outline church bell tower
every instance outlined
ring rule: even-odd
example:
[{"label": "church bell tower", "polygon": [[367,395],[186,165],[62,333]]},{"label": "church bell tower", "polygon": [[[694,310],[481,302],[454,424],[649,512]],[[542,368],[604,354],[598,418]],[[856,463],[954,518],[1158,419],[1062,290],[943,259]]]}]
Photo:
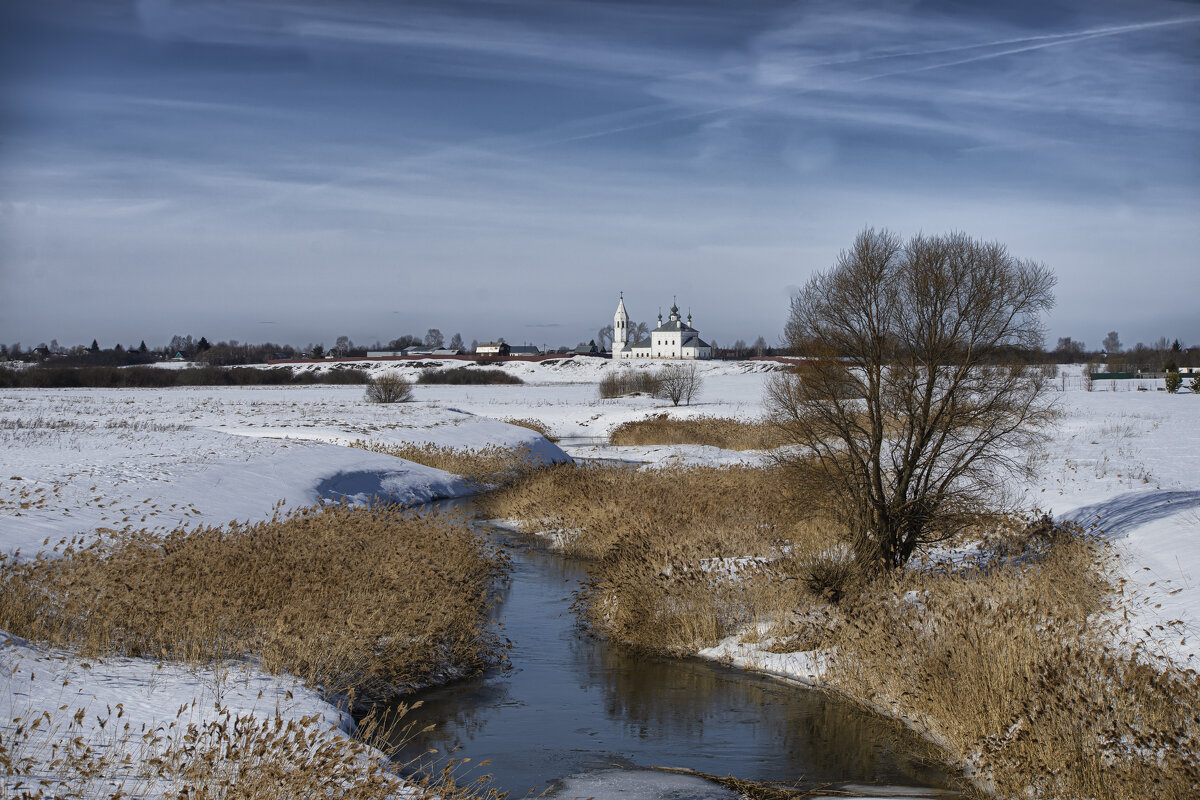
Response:
[{"label": "church bell tower", "polygon": [[623,291],[620,295],[618,307],[614,316],[613,331],[613,339],[612,350],[614,358],[618,356],[619,352],[624,348],[628,340],[628,324],[629,318],[623,302]]}]

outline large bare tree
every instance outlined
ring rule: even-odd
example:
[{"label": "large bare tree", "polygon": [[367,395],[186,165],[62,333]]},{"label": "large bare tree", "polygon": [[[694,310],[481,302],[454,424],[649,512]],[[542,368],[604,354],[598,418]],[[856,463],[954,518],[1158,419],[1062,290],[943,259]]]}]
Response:
[{"label": "large bare tree", "polygon": [[902,567],[919,547],[949,537],[964,516],[996,502],[1006,476],[1023,470],[1028,449],[1036,444],[1053,411],[1044,374],[1026,365],[1021,353],[1041,346],[1043,314],[1053,306],[1054,275],[1043,265],[1013,258],[1001,244],[975,240],[961,233],[915,237],[904,243],[895,233],[866,229],[829,270],[816,274],[793,299],[784,340],[804,361],[768,384],[767,399],[774,419],[790,442],[798,443],[812,492],[834,500],[827,506],[842,518],[859,566],[870,573]]}]

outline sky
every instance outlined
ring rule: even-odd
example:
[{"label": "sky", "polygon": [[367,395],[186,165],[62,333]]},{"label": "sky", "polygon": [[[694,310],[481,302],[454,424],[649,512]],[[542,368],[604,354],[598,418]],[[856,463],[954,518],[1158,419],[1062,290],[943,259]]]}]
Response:
[{"label": "sky", "polygon": [[1057,305],[1047,321],[1048,344],[1067,335],[1094,347],[1114,328],[1127,346],[1166,337],[1200,345],[1200,3],[1167,1],[869,2],[675,2],[287,0],[6,0],[0,4],[0,341],[158,345],[178,334],[220,340],[330,345],[343,334],[362,345],[437,328],[471,339],[574,346],[611,321],[621,291],[632,319],[650,321],[676,299],[708,341],[779,340],[793,293],[869,226],[911,235],[956,231],[1004,243],[1015,256],[1043,262],[1057,273]]}]

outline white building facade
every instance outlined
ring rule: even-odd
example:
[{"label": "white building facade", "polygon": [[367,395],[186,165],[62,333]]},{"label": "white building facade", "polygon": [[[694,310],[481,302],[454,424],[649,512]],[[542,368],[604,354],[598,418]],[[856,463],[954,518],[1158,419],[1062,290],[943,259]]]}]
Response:
[{"label": "white building facade", "polygon": [[613,319],[613,359],[712,359],[712,347],[702,340],[697,329],[692,326],[692,317],[689,311],[686,321],[681,319],[678,307],[673,303],[668,319],[665,323],[660,312],[657,326],[642,342],[632,342],[629,338],[629,317],[623,302],[623,292]]}]

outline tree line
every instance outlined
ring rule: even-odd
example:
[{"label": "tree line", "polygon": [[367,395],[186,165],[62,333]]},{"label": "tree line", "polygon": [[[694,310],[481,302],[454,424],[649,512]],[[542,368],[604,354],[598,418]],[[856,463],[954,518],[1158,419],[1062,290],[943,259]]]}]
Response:
[{"label": "tree line", "polygon": [[1084,342],[1068,337],[1058,338],[1056,348],[1043,355],[1055,363],[1076,363],[1096,365],[1109,372],[1172,371],[1181,367],[1200,366],[1200,345],[1185,346],[1178,338],[1171,340],[1164,336],[1149,345],[1139,342],[1127,349],[1122,343],[1118,331],[1114,330],[1107,333],[1098,349],[1088,348]]},{"label": "tree line", "polygon": [[[194,340],[191,335],[174,335],[166,345],[150,348],[143,339],[139,344],[101,348],[94,338],[90,345],[60,346],[56,339],[25,350],[20,343],[0,344],[0,361],[47,363],[65,367],[106,366],[121,367],[143,365],[176,358],[213,366],[236,366],[265,363],[270,360],[308,358],[364,358],[369,351],[398,351],[413,347],[475,351],[478,339],[467,345],[458,331],[447,340],[438,328],[429,328],[424,336],[409,334],[367,345],[356,345],[347,335],[338,336],[332,346],[312,342],[303,347],[269,342],[253,344],[228,339],[212,343],[204,336]],[[1112,330],[1095,349],[1073,337],[1059,337],[1051,350],[1039,345],[992,355],[999,360],[1012,357],[1043,364],[1093,364],[1096,371],[1116,372],[1161,371],[1200,366],[1200,345],[1185,345],[1177,338],[1160,337],[1149,345],[1139,341],[1130,348],[1122,344],[1118,331]],[[751,343],[739,338],[726,347],[710,339],[714,359],[729,359],[798,354],[794,342],[771,346],[761,334]],[[599,329],[594,342],[600,350],[611,351],[614,330],[611,324]],[[642,341],[651,334],[647,322],[629,323],[630,342]],[[557,352],[570,352],[564,345]]]}]

